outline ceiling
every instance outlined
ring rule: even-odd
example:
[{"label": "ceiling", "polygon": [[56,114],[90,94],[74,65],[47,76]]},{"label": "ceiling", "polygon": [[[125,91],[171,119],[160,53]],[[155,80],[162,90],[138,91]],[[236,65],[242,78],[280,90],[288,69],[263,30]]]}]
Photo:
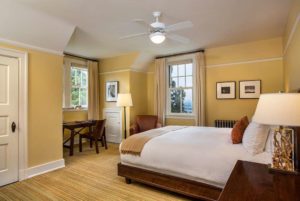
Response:
[{"label": "ceiling", "polygon": [[[170,54],[202,48],[208,48],[225,45],[265,39],[284,35],[283,34],[292,0],[87,0],[0,0],[1,5],[0,12],[0,24],[1,28],[0,39],[15,41],[59,52],[66,52],[92,58],[104,58],[137,51],[142,53],[146,57]],[[168,40],[159,45],[152,44],[147,36],[119,41],[119,37],[136,33],[145,32],[147,28],[131,21],[136,18],[143,19],[149,22],[153,21],[152,12],[157,10],[163,12],[161,19],[166,25],[188,20],[195,24],[192,28],[175,32],[181,35],[187,37],[192,41],[188,44],[183,44]]]}]

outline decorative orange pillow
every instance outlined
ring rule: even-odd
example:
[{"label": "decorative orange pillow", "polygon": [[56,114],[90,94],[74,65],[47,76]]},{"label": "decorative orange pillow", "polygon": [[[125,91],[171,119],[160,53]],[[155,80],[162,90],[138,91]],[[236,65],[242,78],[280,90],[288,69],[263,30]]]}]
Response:
[{"label": "decorative orange pillow", "polygon": [[243,118],[236,122],[232,130],[231,135],[232,142],[233,144],[237,144],[242,143],[243,136],[244,132],[247,127],[249,123],[247,116],[244,116]]}]

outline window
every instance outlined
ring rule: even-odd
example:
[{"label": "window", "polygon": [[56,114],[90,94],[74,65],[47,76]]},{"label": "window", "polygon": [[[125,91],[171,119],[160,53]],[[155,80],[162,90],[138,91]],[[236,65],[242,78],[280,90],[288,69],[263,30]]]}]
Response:
[{"label": "window", "polygon": [[193,62],[191,61],[185,61],[187,62],[174,63],[169,65],[168,68],[169,85],[168,88],[168,102],[169,106],[168,113],[170,115],[192,115],[193,113],[193,90],[194,92],[193,85],[193,79],[194,81],[193,74]]},{"label": "window", "polygon": [[87,108],[88,102],[88,72],[86,68],[72,67],[71,68],[71,107],[81,106],[82,107]]},{"label": "window", "polygon": [[88,109],[88,74],[87,61],[68,57],[64,57],[63,73],[63,86],[64,84],[63,93],[63,109],[66,111],[77,111],[84,110]]}]

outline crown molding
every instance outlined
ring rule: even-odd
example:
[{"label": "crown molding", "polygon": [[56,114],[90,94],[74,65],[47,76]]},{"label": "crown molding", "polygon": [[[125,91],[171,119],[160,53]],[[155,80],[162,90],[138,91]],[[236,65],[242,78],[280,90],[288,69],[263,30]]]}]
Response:
[{"label": "crown molding", "polygon": [[57,55],[61,56],[65,55],[63,53],[63,51],[58,51],[50,49],[40,47],[24,43],[11,40],[0,38],[0,42],[5,43],[9,45],[13,45],[19,47],[27,48],[30,49],[44,52]]},{"label": "crown molding", "polygon": [[223,67],[236,65],[247,64],[256,63],[267,62],[274,61],[283,60],[283,58],[281,57],[276,57],[272,58],[268,58],[262,59],[251,60],[236,62],[227,63],[219,64],[211,65],[207,65],[206,68],[208,68]]},{"label": "crown molding", "polygon": [[285,55],[289,47],[294,36],[298,26],[300,19],[300,13],[299,13],[294,23],[290,33],[286,44],[284,50],[283,55]]}]

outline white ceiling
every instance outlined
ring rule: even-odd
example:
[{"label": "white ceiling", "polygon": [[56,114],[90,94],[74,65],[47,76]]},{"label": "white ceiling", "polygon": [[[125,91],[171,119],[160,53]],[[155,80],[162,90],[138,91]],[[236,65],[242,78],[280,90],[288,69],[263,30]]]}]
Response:
[{"label": "white ceiling", "polygon": [[[144,57],[169,54],[197,49],[214,47],[218,46],[282,36],[287,20],[291,0],[0,0],[1,5],[0,12],[0,38],[16,41],[60,52],[65,51],[69,53],[95,58],[105,58],[135,51],[141,52]],[[168,40],[160,45],[153,45],[147,37],[124,40],[117,39],[122,36],[147,31],[144,27],[131,21],[137,18],[152,22],[152,13],[155,9],[163,12],[162,21],[167,24],[188,20],[194,24],[193,28],[175,32],[188,38],[192,41],[188,44],[182,44]],[[73,34],[74,26],[76,28]]]}]

